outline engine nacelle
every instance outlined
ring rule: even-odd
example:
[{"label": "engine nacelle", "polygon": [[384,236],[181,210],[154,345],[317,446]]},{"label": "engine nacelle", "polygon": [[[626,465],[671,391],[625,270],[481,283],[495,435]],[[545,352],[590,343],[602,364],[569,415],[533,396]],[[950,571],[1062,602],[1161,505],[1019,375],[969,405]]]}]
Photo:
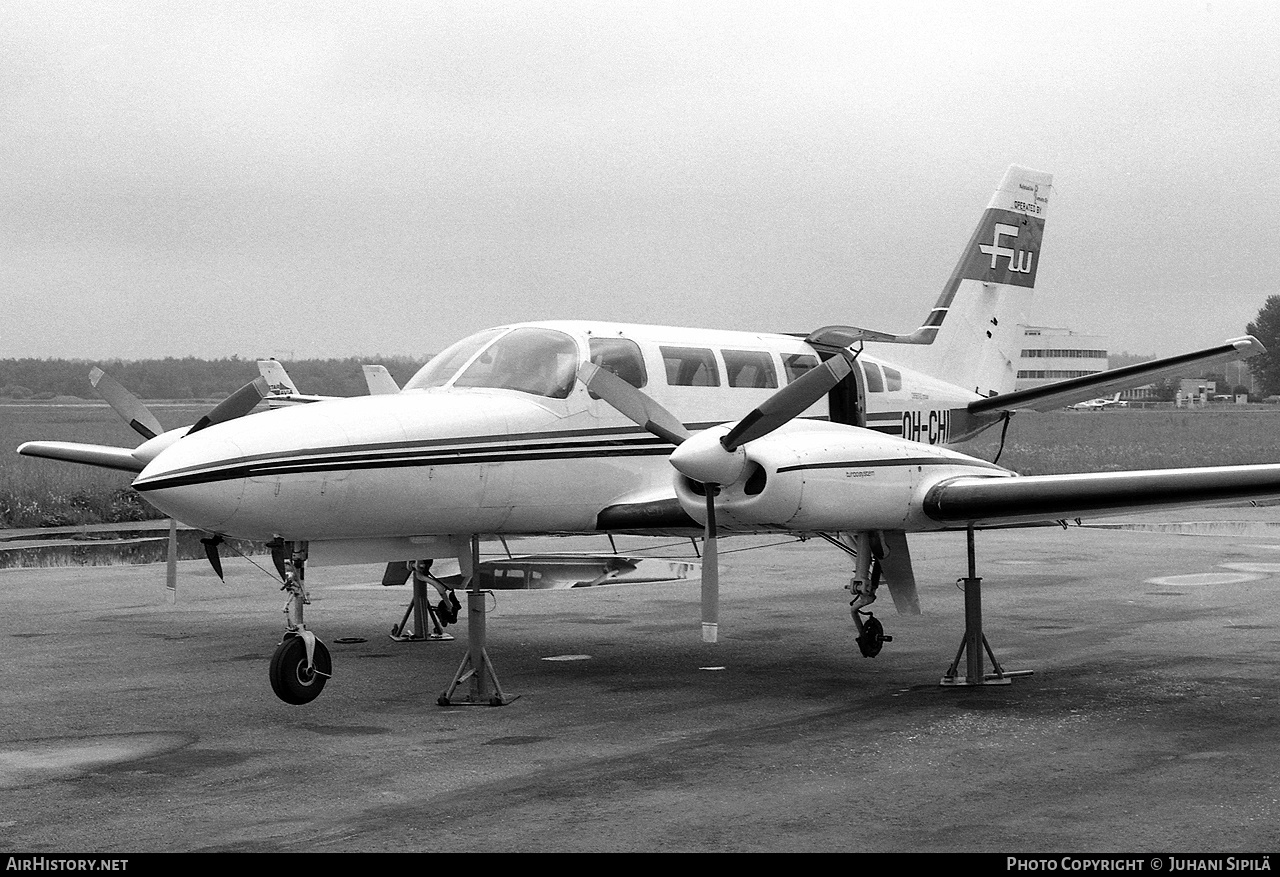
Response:
[{"label": "engine nacelle", "polygon": [[[920,511],[924,494],[937,482],[960,475],[1012,476],[1012,471],[944,448],[913,442],[861,428],[816,421],[795,421],[743,447],[746,462],[737,481],[722,485],[716,500],[717,524],[725,530],[782,529],[796,531],[832,531],[928,529],[932,523]],[[705,489],[701,483],[677,474],[674,489],[683,509],[697,521],[705,522]]]}]

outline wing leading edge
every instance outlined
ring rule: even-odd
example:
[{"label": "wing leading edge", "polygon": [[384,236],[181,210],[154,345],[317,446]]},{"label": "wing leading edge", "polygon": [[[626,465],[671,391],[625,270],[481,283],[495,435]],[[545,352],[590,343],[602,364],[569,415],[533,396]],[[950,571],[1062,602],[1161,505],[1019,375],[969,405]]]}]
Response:
[{"label": "wing leading edge", "polygon": [[139,473],[146,467],[147,460],[137,458],[131,449],[108,446],[56,441],[33,441],[22,444],[16,451],[21,455],[83,464],[129,472]]},{"label": "wing leading edge", "polygon": [[961,476],[932,486],[924,498],[923,511],[931,520],[956,527],[1018,524],[1083,517],[1095,517],[1189,505],[1207,505],[1238,501],[1280,497],[1280,464],[1013,477],[1007,478]]}]

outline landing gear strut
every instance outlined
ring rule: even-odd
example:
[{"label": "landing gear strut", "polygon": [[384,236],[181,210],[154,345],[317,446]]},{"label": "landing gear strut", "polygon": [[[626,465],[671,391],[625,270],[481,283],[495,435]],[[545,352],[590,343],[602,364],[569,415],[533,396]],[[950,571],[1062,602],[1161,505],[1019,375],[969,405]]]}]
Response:
[{"label": "landing gear strut", "polygon": [[282,589],[289,594],[283,610],[286,621],[286,631],[270,662],[269,675],[272,687],[278,697],[288,703],[298,705],[310,702],[320,694],[333,669],[327,648],[304,624],[304,606],[310,603],[304,584],[304,570],[307,551],[306,542],[295,542],[289,559],[284,561],[285,579]]},{"label": "landing gear strut", "polygon": [[855,559],[855,575],[847,587],[853,598],[850,602],[850,613],[858,633],[855,640],[863,657],[872,658],[879,654],[884,643],[892,642],[893,637],[885,634],[882,623],[864,608],[875,602],[882,575],[880,559],[883,555],[883,548],[879,543],[879,535],[866,530],[851,534],[841,533],[839,540],[823,533],[819,535]]},{"label": "landing gear strut", "polygon": [[[981,600],[981,578],[976,576],[976,563],[974,529],[969,526],[967,533],[968,576],[957,581],[964,585],[966,630],[956,657],[939,683],[944,686],[1008,685],[1014,677],[1033,675],[1031,670],[1005,671],[997,661],[982,631]],[[962,678],[957,675],[961,656],[967,652],[966,675]],[[995,672],[990,674],[984,673],[983,660],[984,652],[990,659]]]}]

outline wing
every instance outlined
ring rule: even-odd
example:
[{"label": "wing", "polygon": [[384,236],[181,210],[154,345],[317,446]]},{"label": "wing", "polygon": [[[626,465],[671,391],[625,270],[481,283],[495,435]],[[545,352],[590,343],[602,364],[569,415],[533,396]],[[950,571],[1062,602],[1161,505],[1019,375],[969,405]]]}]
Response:
[{"label": "wing", "polygon": [[17,452],[21,455],[90,465],[117,470],[139,473],[146,467],[147,460],[136,457],[132,449],[69,442],[49,441],[30,441],[19,446]]},{"label": "wing", "polygon": [[1084,517],[1101,517],[1141,510],[1153,510],[1189,505],[1207,505],[1280,496],[1280,464],[1012,477],[984,477],[962,476],[941,482],[926,492],[922,511],[933,521],[952,527],[983,526],[1028,523]]},{"label": "wing", "polygon": [[1265,352],[1265,347],[1253,336],[1243,336],[1212,348],[1069,379],[1042,386],[978,400],[967,405],[970,414],[1022,410],[1046,411],[1096,399],[1107,394],[1180,374],[1190,365],[1204,365],[1248,358]]}]

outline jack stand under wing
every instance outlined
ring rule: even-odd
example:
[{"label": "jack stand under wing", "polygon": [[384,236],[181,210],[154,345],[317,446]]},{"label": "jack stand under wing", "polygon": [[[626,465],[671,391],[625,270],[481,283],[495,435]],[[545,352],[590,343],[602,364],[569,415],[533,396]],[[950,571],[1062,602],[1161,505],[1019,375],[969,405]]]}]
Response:
[{"label": "jack stand under wing", "polygon": [[[459,550],[459,561],[467,588],[468,630],[468,651],[449,686],[436,701],[441,706],[466,705],[505,706],[520,696],[510,695],[503,692],[485,647],[486,627],[486,596],[492,596],[493,592],[479,589],[479,535],[471,537],[470,552]],[[465,682],[468,688],[465,694],[458,691]]]},{"label": "jack stand under wing", "polygon": [[[412,573],[405,565],[394,563],[390,563],[382,584],[402,584],[404,580],[389,582],[387,578],[393,575],[393,568],[398,567],[406,573],[405,579],[412,577],[413,595],[399,624],[392,627],[390,638],[397,642],[444,642],[456,639],[453,635],[445,633],[428,596],[427,585],[437,580],[428,573],[419,572],[417,563]],[[431,632],[427,633],[429,623]]]},{"label": "jack stand under wing", "polygon": [[[974,530],[971,525],[967,530],[968,576],[957,581],[964,585],[966,630],[957,654],[940,683],[944,686],[963,687],[985,685],[1006,685],[1011,683],[1012,678],[1033,675],[1033,670],[1006,671],[1000,666],[989,645],[982,630],[981,599],[981,578],[976,576]],[[967,652],[966,675],[962,678],[957,675],[961,657]],[[990,674],[985,673],[983,662],[984,651],[990,659],[995,672]]]}]

